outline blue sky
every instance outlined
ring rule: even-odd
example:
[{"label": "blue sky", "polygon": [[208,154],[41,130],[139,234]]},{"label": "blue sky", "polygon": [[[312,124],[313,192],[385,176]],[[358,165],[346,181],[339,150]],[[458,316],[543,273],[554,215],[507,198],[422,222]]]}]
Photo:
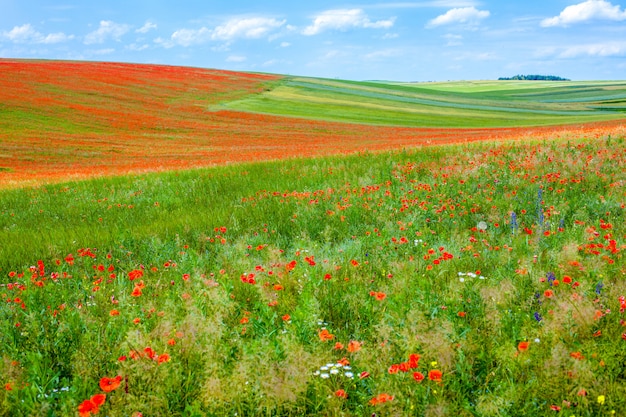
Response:
[{"label": "blue sky", "polygon": [[123,0],[93,1],[61,0],[0,0],[0,57],[112,61],[166,64],[359,80],[431,81],[492,79],[519,74],[556,75],[577,80],[626,79],[626,3],[613,0],[536,0],[514,1],[491,0],[373,1],[363,0],[296,2],[257,0],[253,1]]}]

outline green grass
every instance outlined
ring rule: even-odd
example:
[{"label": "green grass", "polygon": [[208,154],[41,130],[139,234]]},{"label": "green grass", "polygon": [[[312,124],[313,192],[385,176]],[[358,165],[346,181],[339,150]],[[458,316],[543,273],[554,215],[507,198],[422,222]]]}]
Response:
[{"label": "green grass", "polygon": [[264,92],[233,101],[222,103],[216,107],[282,115],[347,122],[389,125],[432,127],[499,127],[548,125],[622,119],[626,110],[626,82],[576,82],[490,81],[435,83],[360,82],[297,77],[288,77],[270,84]]},{"label": "green grass", "polygon": [[[107,395],[98,415],[220,416],[225,415],[422,415],[499,416],[554,415],[551,405],[575,416],[613,415],[626,408],[626,353],[623,320],[625,225],[624,175],[626,144],[623,137],[564,138],[541,142],[460,145],[351,156],[293,160],[104,179],[0,192],[0,388],[0,416],[75,415],[82,402],[103,391],[100,378],[120,375],[121,385]],[[335,375],[328,371],[339,361],[351,363]],[[441,382],[427,378],[432,369],[442,371]],[[420,354],[419,363],[409,368],[411,354]],[[326,342],[319,337],[324,329],[334,337]],[[374,397],[392,400],[372,405]],[[163,363],[146,355],[153,350]],[[416,371],[427,376],[419,383]]]}]

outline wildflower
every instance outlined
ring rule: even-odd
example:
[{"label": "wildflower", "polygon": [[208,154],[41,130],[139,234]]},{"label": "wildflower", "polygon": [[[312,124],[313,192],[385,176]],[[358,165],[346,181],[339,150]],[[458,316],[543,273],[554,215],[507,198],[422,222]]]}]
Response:
[{"label": "wildflower", "polygon": [[84,400],[78,407],[79,416],[82,417],[89,417],[91,413],[95,414],[99,411],[97,406],[90,400]]},{"label": "wildflower", "polygon": [[121,382],[122,378],[119,374],[118,376],[117,376],[113,378],[104,377],[100,379],[99,385],[102,390],[103,391],[108,393],[118,388]]},{"label": "wildflower", "polygon": [[153,359],[157,356],[154,350],[150,347],[146,347],[145,349],[144,347],[144,352],[148,358]]},{"label": "wildflower", "polygon": [[334,339],[334,335],[330,333],[327,329],[323,329],[318,332],[318,336],[322,342],[328,341]]},{"label": "wildflower", "polygon": [[119,316],[119,314],[120,314],[118,310],[114,309],[112,309],[109,314],[111,315],[109,316]]},{"label": "wildflower", "polygon": [[414,369],[418,367],[419,365],[420,354],[412,354],[409,356],[409,360],[408,362],[409,368]]},{"label": "wildflower", "polygon": [[347,398],[348,396],[348,395],[345,390],[341,389],[340,389],[335,392],[335,396],[336,396],[340,398]]},{"label": "wildflower", "polygon": [[158,364],[159,364],[171,361],[169,360],[171,359],[169,354],[165,353],[164,353],[160,355],[159,355],[157,359]]},{"label": "wildflower", "polygon": [[136,270],[131,270],[128,274],[128,276],[131,281],[142,277],[144,274],[143,270],[139,269],[134,269]]},{"label": "wildflower", "polygon": [[546,298],[550,298],[554,296],[554,292],[552,290],[548,289],[544,291],[544,295]]},{"label": "wildflower", "polygon": [[428,371],[428,378],[433,381],[440,382],[441,382],[442,378],[442,372],[439,370],[435,369]]},{"label": "wildflower", "polygon": [[138,297],[142,295],[141,287],[135,286],[131,294],[131,296],[136,297]]},{"label": "wildflower", "polygon": [[370,375],[370,373],[366,371],[364,371],[359,374],[359,379],[364,379],[369,377]]},{"label": "wildflower", "polygon": [[518,344],[518,349],[520,352],[524,352],[524,351],[528,350],[530,343],[527,341],[523,341]]},{"label": "wildflower", "polygon": [[535,312],[534,315],[534,319],[538,322],[540,322],[542,320],[542,316],[537,312]]},{"label": "wildflower", "polygon": [[605,396],[603,395],[599,395],[597,398],[597,403],[601,405],[604,405],[605,401]]},{"label": "wildflower", "polygon": [[350,341],[347,348],[348,352],[352,353],[357,352],[361,349],[362,343],[357,341]]},{"label": "wildflower", "polygon": [[6,391],[12,391],[12,389],[13,389],[11,384],[10,383],[6,383],[4,387]]},{"label": "wildflower", "polygon": [[571,357],[575,359],[580,360],[584,359],[584,357],[581,352],[577,351],[575,352],[570,353],[570,357]]},{"label": "wildflower", "polygon": [[281,317],[283,321],[287,322],[287,320],[288,322],[291,318],[289,314],[286,314]]},{"label": "wildflower", "polygon": [[553,411],[559,412],[561,409],[562,408],[558,406],[553,404],[553,405],[550,406],[550,409]]},{"label": "wildflower", "polygon": [[393,400],[394,398],[395,397],[385,393],[381,393],[375,397],[370,400],[369,404],[371,405],[375,405],[385,403]]},{"label": "wildflower", "polygon": [[420,382],[425,379],[425,377],[421,372],[417,372],[417,371],[413,373],[413,379],[418,382]]}]

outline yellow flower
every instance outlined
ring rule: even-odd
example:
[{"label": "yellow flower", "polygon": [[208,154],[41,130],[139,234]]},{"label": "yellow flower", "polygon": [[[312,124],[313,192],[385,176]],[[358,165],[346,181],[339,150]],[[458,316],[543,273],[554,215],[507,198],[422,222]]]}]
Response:
[{"label": "yellow flower", "polygon": [[605,396],[603,395],[599,395],[597,398],[597,400],[598,404],[603,405],[605,402]]},{"label": "yellow flower", "polygon": [[433,361],[430,363],[431,367],[435,367],[437,366],[437,362],[435,361]]}]

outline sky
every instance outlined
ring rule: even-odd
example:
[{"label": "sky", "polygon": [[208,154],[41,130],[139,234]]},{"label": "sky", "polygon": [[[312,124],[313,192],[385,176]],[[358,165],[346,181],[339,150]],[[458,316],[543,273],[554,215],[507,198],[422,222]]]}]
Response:
[{"label": "sky", "polygon": [[252,0],[232,1],[186,0],[109,0],[105,1],[61,0],[0,0],[0,58],[54,59],[148,63],[356,80],[420,81],[485,80],[522,74],[554,75],[575,80],[626,80],[626,0],[534,0],[514,1],[492,0],[370,1],[366,0],[318,1]]}]

